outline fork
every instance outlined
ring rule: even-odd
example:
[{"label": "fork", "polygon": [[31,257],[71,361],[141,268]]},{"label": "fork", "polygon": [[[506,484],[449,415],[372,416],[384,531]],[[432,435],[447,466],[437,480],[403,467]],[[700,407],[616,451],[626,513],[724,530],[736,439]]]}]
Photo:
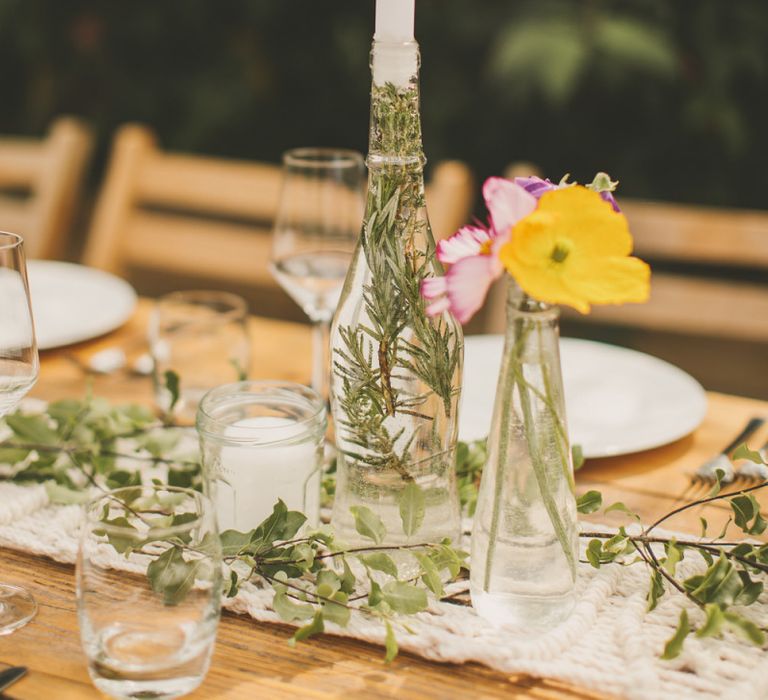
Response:
[{"label": "fork", "polygon": [[[729,456],[738,446],[758,430],[765,422],[765,418],[752,417],[742,430],[719,454],[702,464],[692,476],[689,485],[677,499],[675,503],[688,499],[693,500],[718,482],[718,472],[721,472],[720,483],[731,483],[737,481],[756,481],[768,477],[768,471],[764,466],[750,463],[737,472],[734,468]],[[768,452],[768,443],[761,449]]]}]

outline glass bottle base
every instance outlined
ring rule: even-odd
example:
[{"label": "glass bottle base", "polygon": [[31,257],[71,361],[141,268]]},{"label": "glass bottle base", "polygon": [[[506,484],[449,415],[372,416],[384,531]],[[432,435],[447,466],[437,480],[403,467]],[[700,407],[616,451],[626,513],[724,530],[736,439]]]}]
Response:
[{"label": "glass bottle base", "polygon": [[534,596],[503,593],[497,594],[471,589],[472,604],[478,615],[497,627],[506,626],[526,628],[526,632],[543,632],[567,619],[574,607],[575,597],[572,592],[559,596]]}]

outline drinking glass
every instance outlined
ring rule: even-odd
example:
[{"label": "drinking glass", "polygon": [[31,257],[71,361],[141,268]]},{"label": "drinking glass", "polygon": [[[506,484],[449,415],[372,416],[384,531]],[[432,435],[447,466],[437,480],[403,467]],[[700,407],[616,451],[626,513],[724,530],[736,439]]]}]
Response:
[{"label": "drinking glass", "polygon": [[[217,291],[180,291],[163,296],[157,300],[151,317],[149,332],[156,402],[162,410],[173,413],[179,421],[193,423],[199,401],[208,390],[218,385],[245,378],[250,362],[250,344],[247,329],[247,305],[244,299],[234,294]],[[171,407],[172,395],[165,375],[169,370],[175,372],[180,379],[179,398],[175,406]]]},{"label": "drinking glass", "polygon": [[[16,234],[0,232],[0,417],[10,412],[35,383],[39,372],[39,363],[31,308],[22,238]],[[31,595],[23,589],[16,586],[0,584],[0,636],[8,634],[32,620],[38,607]]]},{"label": "drinking glass", "polygon": [[227,385],[211,390],[203,399],[198,410],[197,425],[201,446],[206,488],[216,506],[218,522],[222,530],[233,529],[246,532],[254,528],[270,515],[279,498],[291,509],[303,512],[311,525],[317,525],[319,520],[321,473],[326,416],[324,403],[315,391],[299,384],[275,381],[252,381]]},{"label": "drinking glass", "polygon": [[158,485],[122,488],[104,493],[86,505],[76,568],[77,606],[81,637],[91,679],[98,689],[114,698],[173,698],[190,692],[201,683],[208,669],[219,620],[222,579],[222,553],[214,511],[208,498],[197,491],[170,486]]},{"label": "drinking glass", "polygon": [[313,148],[300,148],[287,151],[283,157],[283,185],[274,229],[271,268],[273,274],[282,287],[304,311],[313,324],[313,362],[311,386],[327,401],[330,369],[329,360],[329,324],[335,310],[361,227],[364,205],[364,160],[360,153],[349,150]]}]

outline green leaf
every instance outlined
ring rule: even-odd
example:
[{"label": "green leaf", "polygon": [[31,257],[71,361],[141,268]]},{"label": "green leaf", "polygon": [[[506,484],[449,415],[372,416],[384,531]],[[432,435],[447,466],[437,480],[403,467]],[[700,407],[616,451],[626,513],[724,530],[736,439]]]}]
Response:
[{"label": "green leaf", "polygon": [[666,644],[661,658],[667,660],[676,658],[681,652],[686,638],[690,632],[690,626],[686,609],[682,609],[680,615],[677,628],[673,636]]},{"label": "green leaf", "polygon": [[423,572],[421,579],[433,594],[439,598],[444,595],[444,590],[438,569],[434,562],[427,553],[414,553],[414,557],[418,560],[422,568]]},{"label": "green leaf", "polygon": [[390,663],[397,657],[399,649],[395,635],[389,620],[384,623],[386,627],[385,642],[386,655],[385,656],[385,663]]},{"label": "green leaf", "polygon": [[382,552],[377,552],[367,555],[361,556],[360,560],[369,568],[380,571],[394,578],[397,578],[398,574],[397,566],[396,565],[390,556]]},{"label": "green leaf", "polygon": [[[432,549],[429,554],[439,571],[447,570],[451,578],[458,576],[462,566],[462,556],[452,547],[446,544],[441,544]],[[466,553],[460,553],[465,557]]]},{"label": "green leaf", "polygon": [[725,471],[719,468],[715,470],[715,482],[713,486],[710,490],[707,495],[708,498],[712,498],[720,493],[722,486],[722,481],[725,475]]},{"label": "green leaf", "polygon": [[54,446],[60,443],[61,439],[57,432],[48,425],[48,417],[44,414],[23,415],[19,413],[16,413],[5,416],[5,422],[11,429],[17,438],[25,442],[38,444],[48,446]]},{"label": "green leaf", "polygon": [[736,525],[742,529],[742,531],[748,534],[762,534],[765,530],[768,524],[760,513],[760,506],[752,493],[736,496],[730,499],[731,507],[734,513],[734,518]]},{"label": "green leaf", "polygon": [[705,518],[700,516],[699,518],[701,525],[701,531],[699,536],[702,538],[706,537],[708,527],[708,523],[706,519]]},{"label": "green leaf", "polygon": [[600,492],[594,490],[590,490],[577,499],[577,511],[582,514],[589,514],[598,510],[602,505],[602,496]]},{"label": "green leaf", "polygon": [[762,630],[750,620],[738,614],[727,610],[724,614],[725,619],[728,624],[729,628],[745,639],[751,642],[757,646],[762,646],[765,641],[765,636]]},{"label": "green leaf", "polygon": [[364,537],[373,540],[377,545],[381,544],[386,533],[385,526],[379,517],[375,513],[365,506],[352,506],[350,509],[353,515],[357,532]]},{"label": "green leaf", "polygon": [[667,555],[662,565],[667,572],[674,577],[677,565],[683,559],[683,552],[681,548],[677,546],[675,539],[673,537],[665,546]]},{"label": "green leaf", "polygon": [[726,535],[729,527],[732,522],[732,518],[729,517],[723,526],[720,532],[714,540],[719,540],[723,539]]},{"label": "green leaf", "polygon": [[739,571],[738,573],[742,582],[742,589],[737,595],[734,600],[734,605],[741,605],[745,606],[753,604],[759,597],[762,593],[765,585],[760,581],[753,581],[747,571]]},{"label": "green leaf", "polygon": [[230,578],[229,587],[224,597],[230,598],[236,596],[239,591],[239,576],[234,570],[230,570]]},{"label": "green leaf", "polygon": [[741,443],[732,454],[731,458],[734,461],[743,459],[748,460],[757,464],[763,464],[768,466],[759,451],[751,450],[745,443]]},{"label": "green leaf", "polygon": [[650,583],[647,599],[647,611],[653,611],[657,605],[658,601],[665,591],[664,582],[662,575],[659,571],[654,570],[651,574]]},{"label": "green leaf", "polygon": [[226,530],[220,534],[222,550],[222,557],[235,556],[241,553],[250,543],[253,532],[244,533],[234,530]]},{"label": "green leaf", "polygon": [[368,597],[368,603],[370,607],[375,607],[383,601],[383,593],[381,589],[380,585],[371,578],[370,581],[370,591]]},{"label": "green leaf", "polygon": [[574,444],[571,448],[572,455],[573,467],[574,471],[581,469],[585,462],[582,446],[578,444]]},{"label": "green leaf", "polygon": [[297,511],[288,511],[287,506],[280,498],[273,507],[272,513],[253,530],[250,539],[255,553],[261,553],[272,548],[275,542],[288,540],[296,534],[306,520],[306,516]]},{"label": "green leaf", "polygon": [[121,534],[114,533],[110,528],[100,529],[94,529],[94,534],[107,537],[110,544],[116,551],[122,554],[126,553],[140,546],[143,540],[138,531],[125,517],[119,517],[112,519],[103,519],[102,522],[106,525],[118,528]]},{"label": "green leaf", "polygon": [[721,554],[718,560],[707,570],[698,586],[690,592],[692,596],[704,603],[719,603],[723,605],[731,605],[742,588],[742,583],[734,566]]},{"label": "green leaf", "polygon": [[320,597],[331,598],[336,592],[340,590],[341,584],[341,578],[333,571],[327,569],[319,572],[316,579],[317,587],[317,593]]},{"label": "green leaf", "polygon": [[414,482],[409,482],[400,494],[399,505],[399,509],[404,533],[409,537],[417,532],[423,521],[425,513],[425,496],[423,490]]},{"label": "green leaf", "polygon": [[594,568],[600,568],[601,561],[602,543],[599,539],[592,539],[589,543],[586,549],[586,555],[589,562]]},{"label": "green leaf", "polygon": [[168,409],[169,412],[173,411],[180,398],[180,382],[179,375],[172,370],[166,370],[164,374],[165,386],[170,395],[170,401]]},{"label": "green leaf", "polygon": [[395,612],[406,614],[414,614],[426,609],[428,602],[425,590],[401,581],[391,581],[384,586],[382,590],[383,598]]},{"label": "green leaf", "polygon": [[623,502],[615,502],[606,508],[604,512],[606,514],[614,511],[623,512],[640,521],[640,517],[626,506]]},{"label": "green leaf", "polygon": [[293,643],[304,640],[310,637],[324,632],[323,615],[323,610],[317,610],[311,622],[304,626],[299,628],[294,634],[291,641]]},{"label": "green leaf", "polygon": [[148,565],[147,573],[152,589],[157,593],[163,594],[165,605],[175,605],[184,599],[194,583],[199,561],[188,562],[183,559],[181,547],[172,546]]},{"label": "green leaf", "polygon": [[80,489],[71,489],[59,484],[52,480],[44,482],[44,486],[48,497],[52,503],[64,505],[81,504],[89,501],[91,497],[88,491]]},{"label": "green leaf", "polygon": [[275,591],[272,603],[272,607],[282,620],[289,622],[308,619],[314,615],[315,610],[312,605],[304,603],[297,603],[289,598],[284,588]]},{"label": "green leaf", "polygon": [[721,606],[711,603],[705,606],[706,619],[703,625],[696,631],[696,636],[701,638],[708,637],[719,637],[722,632],[722,628],[725,622],[725,618]]},{"label": "green leaf", "polygon": [[355,592],[356,582],[355,577],[345,558],[342,558],[343,566],[343,572],[340,578],[341,583],[340,590],[348,594]]},{"label": "green leaf", "polygon": [[351,615],[351,611],[347,605],[348,601],[348,597],[343,591],[338,591],[332,596],[332,600],[323,601],[322,605],[324,620],[332,622],[342,627],[346,627],[349,621]]},{"label": "green leaf", "polygon": [[0,447],[0,464],[14,465],[24,461],[30,454],[31,450],[14,447]]},{"label": "green leaf", "polygon": [[302,513],[298,511],[287,511],[285,518],[285,522],[280,533],[280,539],[285,540],[289,540],[295,536],[307,520],[307,517]]}]

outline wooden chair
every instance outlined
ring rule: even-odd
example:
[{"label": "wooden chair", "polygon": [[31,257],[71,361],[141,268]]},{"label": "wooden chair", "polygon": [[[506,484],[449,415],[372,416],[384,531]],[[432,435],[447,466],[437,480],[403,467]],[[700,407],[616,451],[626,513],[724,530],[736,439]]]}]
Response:
[{"label": "wooden chair", "polygon": [[[619,203],[628,219],[634,238],[636,254],[650,262],[653,268],[650,302],[642,305],[594,307],[591,314],[585,316],[563,308],[564,318],[587,322],[751,342],[768,343],[768,212],[723,209],[635,200],[620,198]],[[500,332],[504,325],[504,302],[502,290],[497,289],[490,300],[484,331]]]},{"label": "wooden chair", "polygon": [[151,130],[143,126],[130,124],[121,128],[116,136],[107,175],[95,210],[84,254],[84,263],[126,276],[136,268],[250,284],[273,283],[268,268],[271,225],[275,215],[281,181],[280,166],[162,152]]},{"label": "wooden chair", "polygon": [[[84,255],[86,264],[124,275],[138,269],[171,273],[186,277],[199,277],[258,287],[271,287],[275,285],[268,267],[271,249],[271,229],[277,210],[282,174],[281,166],[161,151],[151,130],[144,126],[131,124],[122,127],[116,136],[106,179],[96,207]],[[472,179],[465,167],[452,161],[436,166],[427,196],[430,202],[433,224],[438,232],[448,235],[467,220],[471,206]]]},{"label": "wooden chair", "polygon": [[15,232],[24,238],[27,255],[31,258],[46,258],[59,257],[65,250],[66,240],[74,216],[83,178],[92,148],[93,140],[90,130],[80,121],[71,117],[61,117],[55,121],[44,139],[9,137],[0,138],[0,229]]},{"label": "wooden chair", "polygon": [[439,240],[449,237],[461,227],[470,222],[475,196],[475,182],[471,170],[461,161],[449,160],[437,163],[425,188],[425,195],[430,223],[435,239]]}]

